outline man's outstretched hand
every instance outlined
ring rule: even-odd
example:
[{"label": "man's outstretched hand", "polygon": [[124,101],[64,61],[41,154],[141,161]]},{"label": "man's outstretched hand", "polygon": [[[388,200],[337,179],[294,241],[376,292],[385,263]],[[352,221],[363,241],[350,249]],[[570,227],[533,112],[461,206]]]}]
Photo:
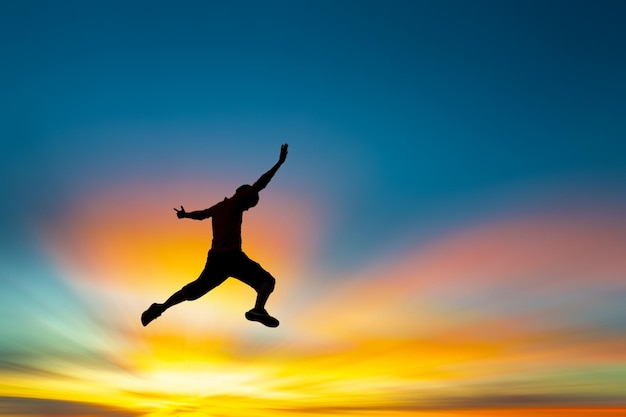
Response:
[{"label": "man's outstretched hand", "polygon": [[178,218],[180,219],[186,217],[186,213],[187,214],[183,206],[181,204],[181,206],[180,210],[179,210],[175,208],[174,209],[176,212]]},{"label": "man's outstretched hand", "polygon": [[286,159],[288,152],[288,144],[285,144],[281,145],[279,161],[279,164],[282,164]]}]

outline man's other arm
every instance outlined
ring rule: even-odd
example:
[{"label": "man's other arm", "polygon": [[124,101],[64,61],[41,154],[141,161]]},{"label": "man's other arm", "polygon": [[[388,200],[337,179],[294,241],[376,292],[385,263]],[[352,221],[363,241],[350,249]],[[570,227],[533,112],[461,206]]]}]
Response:
[{"label": "man's other arm", "polygon": [[288,144],[281,145],[279,161],[269,170],[260,177],[252,186],[252,187],[257,193],[266,187],[269,183],[277,171],[286,159],[288,151]]},{"label": "man's other arm", "polygon": [[182,204],[180,210],[175,208],[174,209],[176,212],[178,218],[180,219],[184,218],[188,218],[196,220],[203,220],[212,217],[214,210],[214,206],[207,209],[194,211],[190,212],[186,212]]}]

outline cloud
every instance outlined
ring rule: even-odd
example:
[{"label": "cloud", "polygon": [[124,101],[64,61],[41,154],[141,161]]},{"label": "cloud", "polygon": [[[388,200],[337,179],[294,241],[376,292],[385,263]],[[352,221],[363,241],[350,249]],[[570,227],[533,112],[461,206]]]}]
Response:
[{"label": "cloud", "polygon": [[[203,267],[211,241],[211,219],[201,222],[177,219],[172,208],[183,204],[188,211],[207,208],[233,193],[236,186],[221,184],[178,183],[170,183],[125,185],[84,196],[65,210],[64,214],[44,226],[45,247],[71,282],[82,281],[104,282],[108,285],[143,292],[160,286],[159,281],[168,276],[189,281],[195,279]],[[258,258],[275,269],[291,272],[303,267],[310,259],[319,233],[315,227],[316,209],[311,201],[274,191],[263,191],[259,205],[245,214],[242,230],[245,250],[251,257]],[[285,272],[285,276],[299,275]]]},{"label": "cloud", "polygon": [[[291,300],[279,328],[271,332],[242,320],[244,288],[226,283],[207,303],[190,303],[175,309],[144,330],[137,320],[152,296],[162,298],[186,282],[202,266],[210,238],[210,224],[177,221],[169,203],[184,193],[197,196],[185,208],[205,207],[195,192],[166,187],[162,191],[129,187],[82,200],[49,230],[48,248],[66,282],[90,305],[112,347],[100,350],[104,360],[128,365],[117,370],[93,369],[86,373],[74,370],[87,387],[108,387],[113,381],[123,404],[143,404],[144,399],[191,410],[209,406],[214,395],[241,395],[237,407],[256,407],[281,398],[296,409],[310,405],[336,410],[347,404],[368,402],[370,408],[415,409],[434,407],[513,407],[536,398],[538,406],[556,405],[578,395],[590,404],[614,403],[613,385],[624,378],[597,370],[624,361],[623,337],[619,319],[626,313],[618,293],[625,290],[626,263],[620,255],[626,246],[626,220],[619,216],[592,216],[587,213],[566,212],[496,219],[475,224],[385,258],[373,259],[361,268],[326,280],[315,280],[316,269],[311,266],[316,236],[306,218],[307,202],[274,194],[273,199],[281,209],[251,212],[245,241],[262,262],[280,273],[302,271],[306,278],[283,282],[275,295]],[[78,397],[104,403],[111,393],[106,388],[94,397]],[[38,376],[24,368],[25,377],[53,380],[55,375]],[[564,378],[551,376],[569,369],[581,370]],[[527,385],[514,382],[521,376],[529,377]],[[27,395],[21,391],[4,395]]]},{"label": "cloud", "polygon": [[87,403],[76,401],[32,398],[0,396],[0,415],[27,416],[39,415],[54,416],[77,417],[88,415],[95,415],[103,417],[136,417],[145,414],[139,410],[129,410],[119,407]]},{"label": "cloud", "polygon": [[[598,217],[583,213],[570,213],[564,212],[521,218],[512,218],[484,222],[453,232],[427,243],[386,258],[368,262],[363,269],[344,274],[329,285],[323,296],[325,309],[313,313],[324,323],[338,312],[344,312],[357,320],[394,323],[389,314],[396,315],[416,309],[442,309],[451,314],[456,310],[498,311],[508,316],[531,310],[557,308],[564,305],[600,305],[605,302],[615,305],[611,292],[626,291],[626,217],[620,214]],[[353,308],[358,306],[358,315]]]}]

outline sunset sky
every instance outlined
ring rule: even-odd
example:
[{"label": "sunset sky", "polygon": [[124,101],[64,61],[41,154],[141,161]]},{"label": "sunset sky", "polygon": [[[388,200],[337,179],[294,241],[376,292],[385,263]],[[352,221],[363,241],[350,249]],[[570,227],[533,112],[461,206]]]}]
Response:
[{"label": "sunset sky", "polygon": [[[626,413],[626,7],[624,1],[323,1],[23,1],[0,3],[0,416],[145,417],[439,416],[551,416],[617,416]],[[277,161],[281,143],[289,143],[289,156],[254,208],[243,216],[244,251],[275,276],[278,284],[266,308],[282,322],[275,330],[245,320],[244,313],[254,304],[255,292],[234,278],[197,301],[176,306],[144,329],[139,320],[141,312],[199,276],[211,242],[211,221],[178,220],[172,208],[203,209],[231,195],[239,185],[253,182]]]}]

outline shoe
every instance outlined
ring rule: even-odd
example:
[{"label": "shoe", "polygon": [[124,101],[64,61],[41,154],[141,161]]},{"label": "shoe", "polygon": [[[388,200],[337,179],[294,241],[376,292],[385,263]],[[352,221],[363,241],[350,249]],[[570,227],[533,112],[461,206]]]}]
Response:
[{"label": "shoe", "polygon": [[161,315],[162,311],[161,309],[161,305],[157,304],[158,303],[153,303],[141,316],[141,320],[142,324],[144,327],[146,326],[152,321]]},{"label": "shoe", "polygon": [[266,310],[262,309],[253,309],[245,313],[245,317],[250,321],[257,321],[263,324],[268,327],[276,327],[279,325],[279,321],[275,318],[269,315]]}]

